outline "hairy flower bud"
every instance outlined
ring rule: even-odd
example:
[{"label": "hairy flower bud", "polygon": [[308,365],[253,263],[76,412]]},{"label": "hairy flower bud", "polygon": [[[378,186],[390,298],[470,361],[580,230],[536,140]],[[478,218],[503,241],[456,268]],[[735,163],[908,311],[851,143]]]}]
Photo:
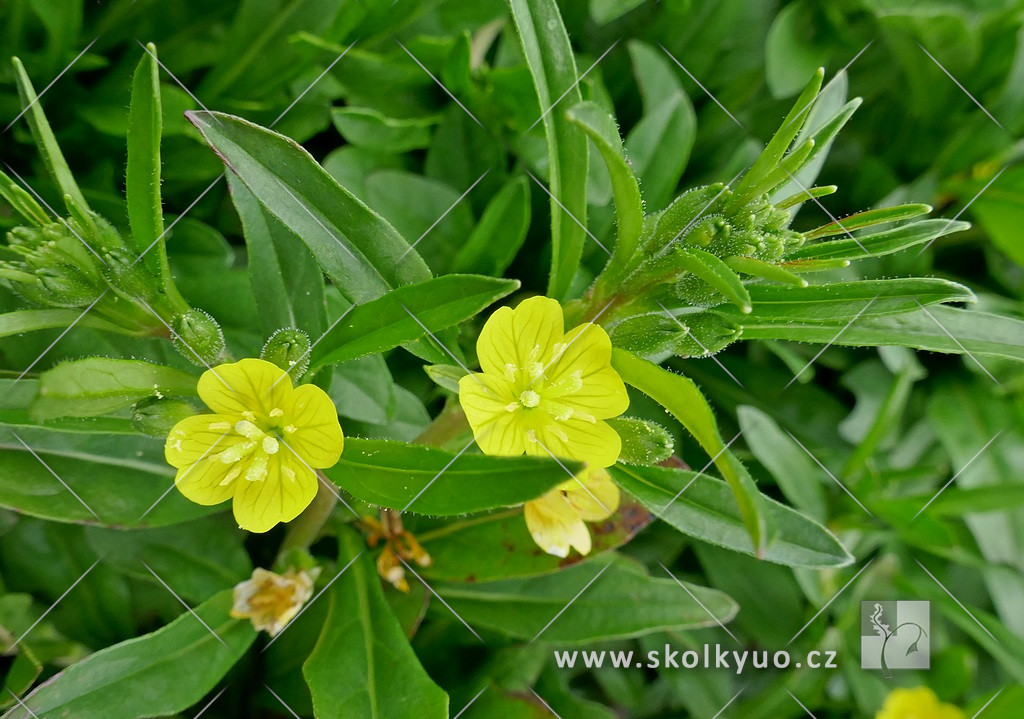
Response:
[{"label": "hairy flower bud", "polygon": [[154,279],[137,259],[127,252],[122,250],[112,250],[104,255],[103,275],[109,285],[117,292],[130,299],[138,298],[148,302],[155,296],[157,290]]},{"label": "hairy flower bud", "polygon": [[136,429],[145,434],[156,437],[166,437],[174,426],[180,421],[197,413],[195,407],[186,401],[181,400],[150,397],[135,404],[132,410],[132,424]]},{"label": "hairy flower bud", "polygon": [[272,363],[288,373],[294,382],[298,380],[309,366],[310,339],[304,331],[296,329],[284,328],[276,331],[269,337],[262,350],[260,358]]},{"label": "hairy flower bud", "polygon": [[175,317],[172,324],[174,346],[182,356],[198,366],[207,366],[221,361],[225,345],[223,333],[219,325],[211,315],[201,309],[192,309]]}]

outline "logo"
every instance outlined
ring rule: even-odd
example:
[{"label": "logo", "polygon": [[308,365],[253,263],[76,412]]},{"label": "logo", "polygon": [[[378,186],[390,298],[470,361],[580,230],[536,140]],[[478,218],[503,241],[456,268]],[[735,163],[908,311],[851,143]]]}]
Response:
[{"label": "logo", "polygon": [[881,669],[885,677],[892,677],[890,670],[919,669],[930,669],[930,605],[928,601],[861,601],[861,667],[865,669]]}]

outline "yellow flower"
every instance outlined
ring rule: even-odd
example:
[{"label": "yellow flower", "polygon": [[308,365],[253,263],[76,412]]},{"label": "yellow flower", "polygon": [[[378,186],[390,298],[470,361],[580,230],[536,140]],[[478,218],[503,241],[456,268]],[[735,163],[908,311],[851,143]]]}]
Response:
[{"label": "yellow flower", "polygon": [[256,631],[265,630],[273,637],[280,632],[296,615],[302,607],[312,596],[314,584],[321,569],[316,567],[310,570],[292,570],[279,574],[260,568],[254,570],[251,578],[236,585],[233,592],[233,606],[229,614],[236,618],[250,618]]},{"label": "yellow flower", "polygon": [[952,705],[941,703],[936,695],[930,688],[924,686],[911,689],[898,688],[893,690],[887,697],[884,706],[876,715],[876,719],[963,719],[964,715],[960,709]]},{"label": "yellow flower", "polygon": [[293,388],[288,374],[272,363],[258,359],[244,359],[235,363],[216,366],[203,374],[198,383],[198,395],[215,413],[195,415],[176,423],[165,444],[165,460],[178,469],[175,484],[184,496],[197,504],[215,505],[233,498],[234,517],[241,528],[254,532],[266,532],[278,523],[293,520],[313,499],[319,486],[315,469],[332,467],[338,460],[344,445],[335,407],[326,392],[312,384]]},{"label": "yellow flower", "polygon": [[617,460],[621,446],[619,435],[603,420],[621,415],[628,406],[628,396],[622,380],[610,364],[611,342],[604,329],[589,322],[564,333],[562,309],[558,302],[541,296],[524,300],[515,310],[505,307],[496,311],[484,325],[476,347],[483,373],[472,373],[459,380],[459,398],[480,447],[485,454],[512,456],[522,455],[553,456],[583,461],[594,467],[608,467]]},{"label": "yellow flower", "polygon": [[596,468],[583,471],[577,476],[537,499],[526,503],[524,509],[526,523],[532,537],[539,547],[549,554],[564,558],[573,547],[582,555],[588,554],[592,547],[590,532],[585,523],[607,519],[618,507],[620,496],[618,488],[604,469]]}]

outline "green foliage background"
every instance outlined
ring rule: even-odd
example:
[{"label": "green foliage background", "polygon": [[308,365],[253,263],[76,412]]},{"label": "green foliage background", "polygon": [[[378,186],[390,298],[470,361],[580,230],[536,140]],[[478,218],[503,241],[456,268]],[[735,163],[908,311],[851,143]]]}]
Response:
[{"label": "green foliage background", "polygon": [[[439,505],[407,522],[436,561],[422,576],[481,635],[479,640],[419,581],[408,596],[382,589],[359,537],[348,526],[312,549],[321,561],[351,567],[280,640],[268,645],[244,623],[226,620],[230,587],[273,559],[284,530],[246,538],[218,508],[199,508],[173,493],[138,520],[171,480],[159,442],[136,433],[121,398],[80,418],[75,376],[48,373],[50,405],[30,409],[40,373],[84,356],[143,360],[172,367],[154,378],[143,364],[122,383],[175,389],[191,368],[163,338],[122,336],[85,323],[2,337],[0,384],[0,637],[7,647],[31,628],[25,642],[5,653],[4,716],[31,717],[17,703],[35,681],[58,673],[109,691],[84,700],[62,685],[29,701],[40,717],[58,716],[65,701],[81,716],[192,716],[214,698],[205,716],[349,716],[452,716],[477,696],[463,717],[512,717],[557,716],[711,717],[735,697],[723,717],[803,717],[871,717],[893,685],[927,685],[972,716],[1015,718],[1024,704],[1024,423],[1021,324],[1002,324],[999,337],[970,317],[949,330],[972,355],[917,352],[897,346],[901,327],[859,328],[818,355],[853,313],[829,323],[824,316],[746,333],[714,358],[672,357],[665,365],[696,382],[714,409],[723,443],[742,430],[732,449],[766,495],[829,527],[857,562],[841,568],[836,547],[821,548],[826,560],[756,560],[733,506],[723,550],[693,528],[729,493],[700,479],[676,513],[652,523],[621,549],[560,572],[554,558],[532,554],[520,515],[499,510],[480,526],[458,515],[529,498],[560,476],[547,462],[519,497]],[[471,317],[509,292],[579,297],[600,272],[621,228],[605,164],[563,117],[581,99],[614,113],[649,214],[663,210],[681,189],[733,179],[754,162],[818,66],[828,69],[821,107],[831,112],[856,95],[864,102],[806,181],[840,186],[821,202],[835,218],[876,207],[924,201],[941,217],[972,221],[972,228],[915,248],[830,271],[828,282],[931,276],[963,284],[977,294],[975,309],[1019,320],[1024,296],[1024,171],[1019,163],[1024,117],[1024,10],[1018,1],[869,0],[762,2],[561,0],[558,5],[583,80],[564,98],[539,99],[506,2],[498,1],[65,2],[9,0],[0,7],[0,57],[19,56],[35,86],[50,124],[87,202],[126,234],[125,163],[133,73],[151,41],[160,53],[162,193],[170,269],[184,300],[216,317],[235,356],[256,356],[269,333],[294,321],[315,337],[353,303],[380,302],[353,316],[312,358],[326,373],[349,438],[340,473],[372,473],[363,486],[339,484],[368,504],[403,504],[401,474],[372,462],[382,440],[412,441],[441,410],[448,392],[421,367],[450,362],[379,292],[356,298],[322,285],[323,254],[264,211],[207,145],[247,127],[197,111],[230,113],[299,141],[334,179],[415,245],[426,266],[397,265],[387,289],[457,272],[518,279],[523,287],[495,279],[403,290],[426,308],[459,295],[437,311],[438,330]],[[837,650],[840,669],[770,671],[738,678],[728,671],[555,668],[552,648],[648,650],[733,641],[678,587],[665,568],[699,594],[745,646],[780,650],[803,627],[790,650]],[[933,669],[887,677],[858,669],[860,600],[931,599]],[[5,168],[59,209],[61,196],[21,118],[0,136]],[[660,403],[674,412],[675,454],[696,471],[710,463],[707,446],[671,403],[692,390],[673,385]],[[575,196],[594,242],[564,214],[551,218],[547,189],[582,181],[586,192]],[[6,124],[23,110],[7,60],[0,68],[0,116]],[[615,479],[641,501],[660,469],[619,466]],[[411,447],[399,465],[429,479],[448,457]],[[528,641],[607,563],[604,578],[538,642]],[[103,522],[58,490],[27,445],[84,495]],[[478,320],[441,336],[469,364]],[[814,203],[805,201],[792,227],[803,232],[831,221]],[[659,406],[637,392],[630,414],[669,424]],[[520,545],[506,564],[486,548],[509,535]],[[220,644],[187,614],[164,582],[224,639]],[[569,149],[552,167],[544,125]],[[466,467],[458,481],[480,482],[498,466]],[[115,657],[134,670],[116,677],[95,669]],[[0,310],[24,309],[21,298],[0,288]],[[541,47],[541,57],[560,73],[556,49]],[[381,318],[389,318],[386,337],[366,339]],[[549,278],[553,254],[565,253],[561,274]],[[578,267],[567,239],[575,235],[583,247]],[[445,526],[458,526],[460,543],[445,543]],[[917,313],[936,340],[947,351],[950,342]],[[3,206],[2,229],[22,224]],[[444,449],[457,452],[467,438],[451,437]],[[513,1],[518,13],[546,4]],[[629,538],[620,525],[608,548]],[[356,686],[361,708],[344,703]],[[316,174],[303,186],[315,201]]]}]

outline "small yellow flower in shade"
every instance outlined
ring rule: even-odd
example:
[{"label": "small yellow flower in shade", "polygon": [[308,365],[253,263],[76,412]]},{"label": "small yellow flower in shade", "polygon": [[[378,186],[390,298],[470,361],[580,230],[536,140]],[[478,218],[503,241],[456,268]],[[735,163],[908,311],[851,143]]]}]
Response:
[{"label": "small yellow flower in shade", "polygon": [[260,568],[254,570],[251,578],[234,586],[231,616],[237,618],[249,618],[257,631],[264,630],[274,637],[292,620],[307,601],[312,597],[314,584],[320,570],[318,566],[308,570],[292,570],[279,574]]},{"label": "small yellow flower in shade", "polygon": [[588,554],[592,548],[591,534],[585,522],[602,521],[612,515],[618,507],[620,496],[619,490],[610,477],[607,471],[601,468],[584,470],[577,476],[537,499],[525,504],[524,513],[528,530],[539,547],[549,554],[564,558],[569,554],[570,548],[574,548],[582,555]]},{"label": "small yellow flower in shade", "polygon": [[169,434],[164,448],[167,462],[178,469],[175,484],[186,498],[201,505],[215,505],[233,498],[234,517],[241,528],[254,532],[266,532],[278,523],[291,521],[309,505],[318,490],[317,470],[335,465],[343,449],[343,437],[335,406],[325,391],[311,384],[293,388],[289,375],[272,363],[258,359],[244,359],[236,363],[219,365],[203,373],[198,383],[198,395],[215,413],[191,416],[177,423]]},{"label": "small yellow flower in shade", "polygon": [[883,708],[875,715],[875,719],[964,719],[964,713],[958,708],[949,704],[941,703],[936,694],[929,688],[924,686],[911,689],[898,688],[893,690],[886,698]]},{"label": "small yellow flower in shade", "polygon": [[593,467],[608,467],[618,459],[621,443],[619,436],[604,420],[620,415],[628,408],[628,396],[622,380],[610,364],[611,342],[603,327],[585,323],[565,333],[561,305],[557,301],[540,296],[525,300],[514,310],[503,306],[486,321],[476,345],[482,371],[460,378],[459,399],[483,453],[508,456],[529,455],[562,457],[586,462]]}]

